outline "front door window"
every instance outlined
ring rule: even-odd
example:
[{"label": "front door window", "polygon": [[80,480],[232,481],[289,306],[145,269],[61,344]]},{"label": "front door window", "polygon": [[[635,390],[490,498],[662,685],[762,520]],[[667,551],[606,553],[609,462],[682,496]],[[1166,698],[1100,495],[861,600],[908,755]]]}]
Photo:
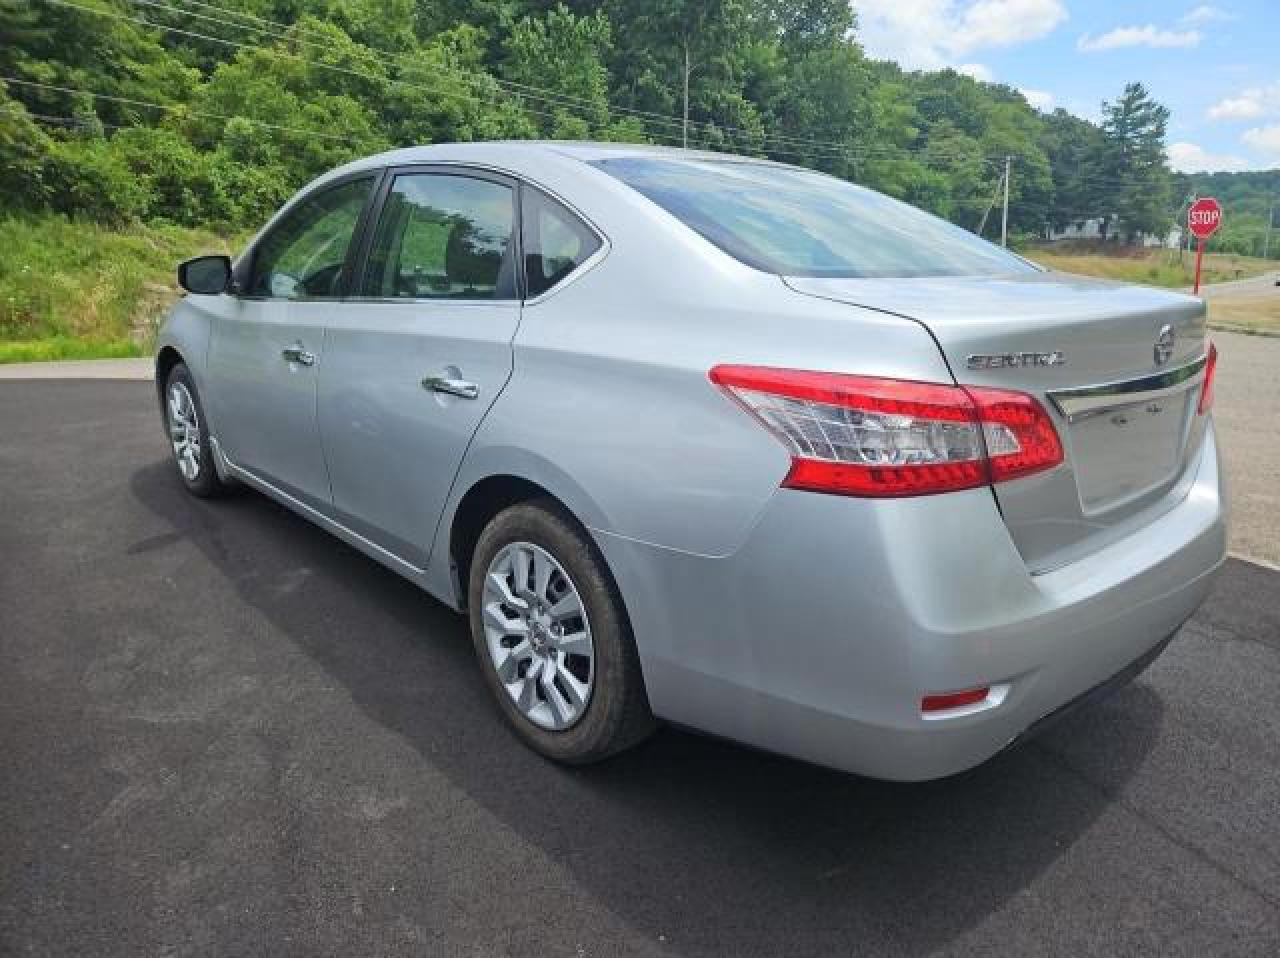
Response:
[{"label": "front door window", "polygon": [[345,183],[307,198],[284,217],[257,247],[248,292],[249,296],[290,299],[330,298],[341,294],[342,274],[356,226],[373,184],[373,178],[363,178]]}]

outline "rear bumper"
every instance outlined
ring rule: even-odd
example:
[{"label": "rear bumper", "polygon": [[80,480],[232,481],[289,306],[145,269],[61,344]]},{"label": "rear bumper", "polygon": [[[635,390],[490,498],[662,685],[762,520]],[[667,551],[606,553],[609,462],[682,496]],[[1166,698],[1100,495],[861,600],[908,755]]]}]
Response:
[{"label": "rear bumper", "polygon": [[[1214,434],[1208,429],[1187,499],[1147,527],[1061,569],[1032,577],[1007,532],[988,489],[902,500],[857,500],[780,489],[741,548],[727,557],[695,556],[605,534],[596,534],[628,603],[654,712],[667,720],[817,763],[880,778],[920,780],[945,776],[979,764],[1028,732],[1037,722],[1142,660],[1174,634],[1204,599],[1225,556],[1226,514]],[[1008,687],[1000,700],[971,713],[924,719],[919,710],[921,695],[987,685]]]}]

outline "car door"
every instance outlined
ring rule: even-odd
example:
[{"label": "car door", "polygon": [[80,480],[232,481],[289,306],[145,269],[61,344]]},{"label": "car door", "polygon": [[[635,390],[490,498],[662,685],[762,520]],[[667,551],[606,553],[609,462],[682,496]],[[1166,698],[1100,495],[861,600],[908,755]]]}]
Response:
[{"label": "car door", "polygon": [[467,445],[483,417],[512,374],[512,341],[520,319],[515,183],[497,174],[457,167],[393,169],[384,182],[362,260],[359,295],[327,321],[324,362],[318,378],[318,418],[329,469],[335,518],[356,532],[418,568],[424,567],[439,516]]},{"label": "car door", "polygon": [[329,480],[316,418],[316,381],[324,362],[326,324],[339,309],[354,260],[356,230],[375,192],[376,175],[365,174],[321,187],[292,205],[268,230],[245,258],[236,307],[212,328],[208,366],[219,445],[232,463],[313,507],[327,510],[330,498]]}]

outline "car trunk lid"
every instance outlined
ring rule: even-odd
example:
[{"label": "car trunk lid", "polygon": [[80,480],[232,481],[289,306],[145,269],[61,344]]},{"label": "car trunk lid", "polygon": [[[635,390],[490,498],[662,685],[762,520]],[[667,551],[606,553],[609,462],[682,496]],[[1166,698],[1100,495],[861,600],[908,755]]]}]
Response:
[{"label": "car trunk lid", "polygon": [[958,383],[1019,390],[1035,396],[1052,415],[1065,449],[1065,464],[1049,472],[995,485],[993,490],[1012,537],[1032,571],[1044,571],[1074,560],[1149,522],[1182,498],[1192,479],[1189,467],[1200,444],[1204,418],[1196,414],[1205,357],[1205,307],[1201,300],[1180,294],[1048,272],[1012,276],[880,279],[787,278],[788,285],[799,292],[890,313],[921,323],[937,342]]}]

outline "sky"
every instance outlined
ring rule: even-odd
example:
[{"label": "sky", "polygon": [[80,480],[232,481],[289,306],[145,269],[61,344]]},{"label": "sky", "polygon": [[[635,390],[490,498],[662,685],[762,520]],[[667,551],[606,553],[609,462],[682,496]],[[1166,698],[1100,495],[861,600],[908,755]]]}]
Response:
[{"label": "sky", "polygon": [[1063,108],[1091,120],[1099,120],[1101,101],[1117,98],[1127,82],[1140,81],[1171,111],[1167,143],[1172,168],[1186,172],[1280,168],[1280,0],[1012,0],[851,0],[859,21],[858,36],[870,57],[895,60],[908,70],[953,67],[976,77],[1017,87],[1039,109]]}]

